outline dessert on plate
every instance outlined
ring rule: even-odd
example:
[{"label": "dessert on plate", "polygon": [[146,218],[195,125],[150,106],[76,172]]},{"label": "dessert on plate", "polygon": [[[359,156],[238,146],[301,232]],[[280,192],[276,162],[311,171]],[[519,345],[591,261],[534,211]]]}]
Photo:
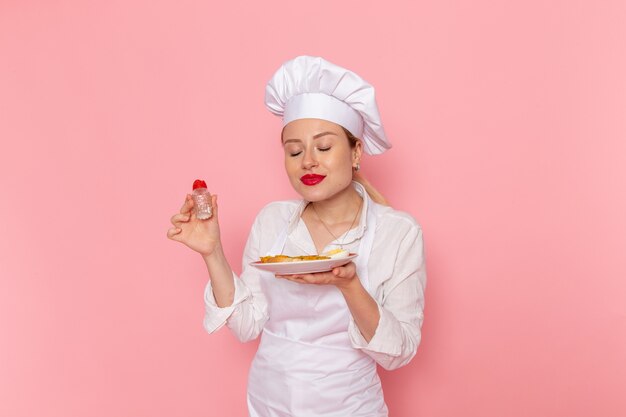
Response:
[{"label": "dessert on plate", "polygon": [[319,255],[288,256],[283,254],[268,256],[260,257],[260,263],[276,263],[289,262],[312,261],[322,260],[337,259],[345,258],[349,256],[349,252],[345,250],[339,248],[328,251]]}]

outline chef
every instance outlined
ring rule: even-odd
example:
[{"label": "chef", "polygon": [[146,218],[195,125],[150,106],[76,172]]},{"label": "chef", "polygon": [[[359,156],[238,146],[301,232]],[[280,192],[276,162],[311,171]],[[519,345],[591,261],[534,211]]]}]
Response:
[{"label": "chef", "polygon": [[[250,417],[321,417],[381,417],[389,415],[375,364],[389,370],[406,365],[414,356],[420,342],[426,280],[422,232],[414,218],[387,205],[383,197],[359,173],[362,153],[379,154],[391,147],[380,120],[373,87],[354,73],[318,57],[301,56],[284,63],[266,85],[265,105],[272,113],[282,118],[283,127],[281,137],[286,175],[301,200],[272,202],[261,210],[254,221],[244,252],[242,273],[237,277],[223,253],[218,217],[217,196],[212,197],[213,217],[201,221],[195,216],[192,199],[188,194],[180,211],[172,217],[168,237],[184,244],[200,254],[206,264],[210,278],[205,291],[205,329],[211,334],[225,325],[243,342],[262,337],[249,373],[247,398]],[[329,271],[283,275],[260,270],[251,265],[263,256],[283,254],[289,256],[318,255],[339,248],[358,255],[353,261]]]}]

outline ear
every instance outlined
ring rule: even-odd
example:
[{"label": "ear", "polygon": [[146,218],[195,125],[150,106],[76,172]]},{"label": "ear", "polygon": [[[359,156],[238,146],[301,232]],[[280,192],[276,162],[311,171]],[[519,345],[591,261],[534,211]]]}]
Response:
[{"label": "ear", "polygon": [[363,149],[362,140],[358,139],[353,149],[352,150],[352,165],[354,169],[355,167],[360,163],[362,155]]}]

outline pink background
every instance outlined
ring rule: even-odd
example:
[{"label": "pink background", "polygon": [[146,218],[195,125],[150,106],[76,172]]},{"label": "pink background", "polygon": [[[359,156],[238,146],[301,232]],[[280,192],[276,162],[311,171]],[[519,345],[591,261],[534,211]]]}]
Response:
[{"label": "pink background", "polygon": [[209,337],[202,328],[203,289],[208,277],[199,256],[164,236],[194,178],[205,178],[219,198],[226,254],[237,271],[249,227],[257,211],[268,201],[295,197],[283,172],[279,121],[263,107],[264,84],[281,62],[301,54],[319,55],[354,70],[377,87],[382,116],[395,147],[383,156],[364,160],[364,172],[397,208],[410,212],[424,226],[429,274],[423,342],[413,363],[398,371],[381,373],[388,403],[393,417],[436,416],[625,416],[626,412],[626,249],[626,7],[624,1],[320,1],[312,2],[107,1],[0,1],[0,348],[0,416],[244,416],[246,374],[257,343],[239,344],[227,330]]}]

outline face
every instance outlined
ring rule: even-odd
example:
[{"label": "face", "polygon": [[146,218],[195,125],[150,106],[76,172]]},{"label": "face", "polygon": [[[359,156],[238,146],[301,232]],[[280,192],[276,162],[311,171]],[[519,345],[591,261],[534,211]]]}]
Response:
[{"label": "face", "polygon": [[351,147],[348,138],[340,125],[320,119],[299,119],[288,123],[283,130],[282,139],[285,157],[286,172],[293,187],[304,199],[314,202],[330,199],[348,188],[352,182],[353,168],[361,159],[362,146],[359,140],[355,147]]}]

